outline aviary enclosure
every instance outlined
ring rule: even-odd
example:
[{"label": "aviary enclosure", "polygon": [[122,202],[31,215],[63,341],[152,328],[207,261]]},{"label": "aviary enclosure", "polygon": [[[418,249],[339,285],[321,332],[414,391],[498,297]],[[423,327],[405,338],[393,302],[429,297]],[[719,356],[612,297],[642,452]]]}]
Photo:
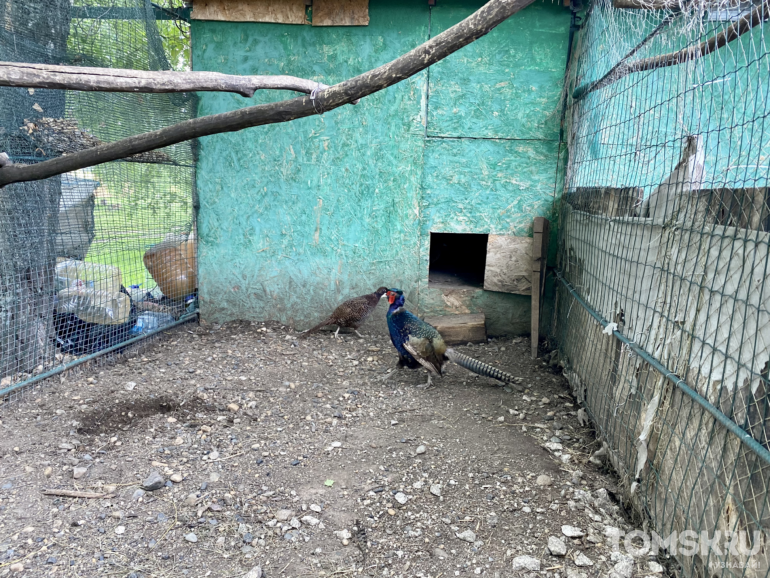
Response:
[{"label": "aviary enclosure", "polygon": [[[747,536],[740,548],[708,549],[677,558],[683,576],[768,576],[770,442],[767,429],[770,368],[770,208],[768,192],[770,169],[770,55],[767,1],[614,0],[572,5],[571,58],[565,75],[561,143],[568,145],[559,204],[557,260],[550,273],[558,283],[550,336],[560,352],[550,358],[562,366],[577,401],[594,422],[601,444],[589,463],[609,463],[621,476],[623,491],[648,528],[662,535],[719,531],[722,536]],[[114,351],[165,327],[193,319],[197,311],[195,140],[186,141],[45,179],[5,185],[0,192],[0,395],[10,402],[38,383],[94,355]],[[184,26],[184,15],[146,2],[10,2],[0,2],[0,61],[164,71],[179,64],[163,45],[163,26]],[[195,93],[141,94],[0,87],[0,147],[7,155],[2,164],[32,165],[195,117]],[[335,93],[334,107],[345,100]]]}]

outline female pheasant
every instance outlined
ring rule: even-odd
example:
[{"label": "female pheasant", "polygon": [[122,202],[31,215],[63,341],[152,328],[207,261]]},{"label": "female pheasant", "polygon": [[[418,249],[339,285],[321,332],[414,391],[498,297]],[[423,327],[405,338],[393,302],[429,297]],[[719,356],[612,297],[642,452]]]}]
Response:
[{"label": "female pheasant", "polygon": [[380,287],[373,293],[349,299],[338,306],[329,317],[317,325],[303,333],[301,337],[304,338],[325,326],[330,325],[338,325],[333,337],[337,338],[340,328],[345,327],[352,328],[359,337],[363,337],[356,331],[376,307],[382,297],[387,291],[387,287]]},{"label": "female pheasant", "polygon": [[475,373],[509,383],[516,381],[513,376],[494,367],[448,348],[440,334],[434,327],[415,316],[405,308],[403,291],[395,288],[387,290],[386,294],[390,305],[387,314],[387,321],[391,340],[399,355],[398,367],[417,368],[421,365],[429,371],[427,387],[431,387],[431,374],[441,376],[446,362],[451,361]]}]

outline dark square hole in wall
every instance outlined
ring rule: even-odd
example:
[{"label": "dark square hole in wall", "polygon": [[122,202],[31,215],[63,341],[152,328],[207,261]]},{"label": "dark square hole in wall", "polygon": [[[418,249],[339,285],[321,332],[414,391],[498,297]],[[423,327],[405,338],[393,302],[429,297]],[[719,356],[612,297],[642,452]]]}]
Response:
[{"label": "dark square hole in wall", "polygon": [[430,233],[429,285],[447,287],[483,288],[488,238],[488,234],[466,234]]}]

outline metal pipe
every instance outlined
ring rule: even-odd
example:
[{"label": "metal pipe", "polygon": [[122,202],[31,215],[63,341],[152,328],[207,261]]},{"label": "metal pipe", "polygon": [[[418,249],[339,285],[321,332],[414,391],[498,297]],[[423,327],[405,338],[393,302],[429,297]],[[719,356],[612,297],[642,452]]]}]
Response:
[{"label": "metal pipe", "polygon": [[[726,415],[691,388],[680,378],[670,371],[647,352],[631,341],[618,331],[613,331],[613,335],[623,343],[627,345],[641,358],[688,396],[707,411],[722,425],[734,434],[760,458],[766,463],[770,465],[770,452]],[[604,327],[610,323],[605,320],[583,300],[577,292],[557,269],[555,273],[557,277],[580,305]]]},{"label": "metal pipe", "polygon": [[55,368],[49,371],[22,382],[10,386],[4,389],[0,390],[0,399],[14,391],[59,374],[71,368],[96,358],[107,353],[120,349],[158,333],[192,320],[197,314],[197,312],[184,315],[174,322],[123,342],[77,359],[73,361]]}]

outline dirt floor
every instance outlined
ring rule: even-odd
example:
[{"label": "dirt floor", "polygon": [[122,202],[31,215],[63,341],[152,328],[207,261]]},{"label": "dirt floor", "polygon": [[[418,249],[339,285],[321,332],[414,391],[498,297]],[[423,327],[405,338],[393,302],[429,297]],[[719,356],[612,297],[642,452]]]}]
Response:
[{"label": "dirt floor", "polygon": [[[386,335],[334,339],[326,332],[301,340],[277,324],[239,323],[219,327],[179,326],[134,357],[69,376],[0,408],[0,576],[234,577],[369,576],[437,577],[464,576],[647,576],[663,571],[654,560],[611,551],[608,533],[632,530],[615,501],[616,478],[586,461],[595,447],[592,430],[578,423],[578,409],[558,368],[530,359],[528,339],[503,339],[456,348],[522,378],[512,389],[453,365],[431,390],[417,387],[426,381],[426,372],[403,370],[383,382],[385,373],[395,366],[396,355]],[[91,498],[46,495],[43,490],[72,490],[107,496]],[[155,476],[160,489],[142,489]]]}]

